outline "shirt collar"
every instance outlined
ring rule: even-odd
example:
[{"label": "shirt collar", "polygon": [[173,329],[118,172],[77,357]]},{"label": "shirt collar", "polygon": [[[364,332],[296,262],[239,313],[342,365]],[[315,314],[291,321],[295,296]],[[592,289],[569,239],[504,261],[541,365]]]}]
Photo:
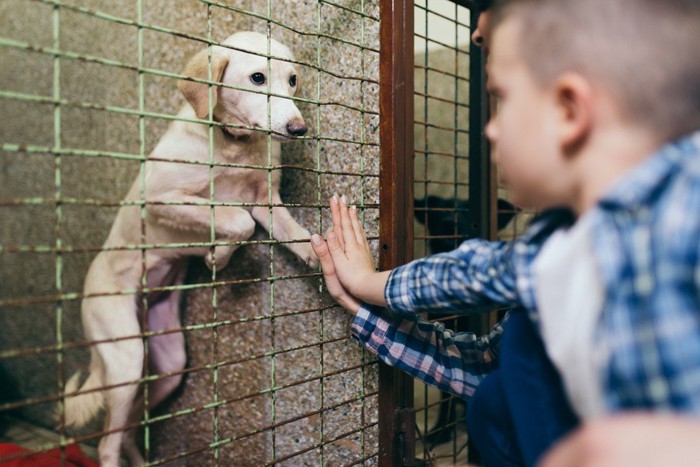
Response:
[{"label": "shirt collar", "polygon": [[574,224],[576,219],[574,213],[567,208],[552,208],[539,213],[530,223],[525,231],[515,242],[514,246],[516,253],[524,253],[529,254],[534,252],[528,250],[528,245],[539,247],[545,242],[554,231],[563,228],[567,228]]},{"label": "shirt collar", "polygon": [[611,209],[631,209],[642,206],[648,203],[653,195],[663,184],[664,180],[684,165],[688,159],[694,155],[700,155],[700,129],[663,146],[640,164],[632,169],[618,181],[614,184],[612,188],[598,203],[600,207]]}]

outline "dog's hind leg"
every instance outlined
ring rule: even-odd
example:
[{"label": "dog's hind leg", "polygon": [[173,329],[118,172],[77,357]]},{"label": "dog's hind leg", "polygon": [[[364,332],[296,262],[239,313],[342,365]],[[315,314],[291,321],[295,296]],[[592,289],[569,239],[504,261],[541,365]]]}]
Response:
[{"label": "dog's hind leg", "polygon": [[107,388],[105,396],[106,414],[104,428],[105,433],[98,446],[100,465],[108,467],[117,467],[120,463],[120,456],[124,430],[128,423],[132,406],[137,395],[138,385],[137,381],[142,377],[144,350],[137,313],[137,299],[133,296],[117,296],[92,297],[84,301],[83,318],[88,339],[98,341],[106,341],[117,338],[127,338],[122,340],[97,344],[95,348],[104,366],[104,383]]},{"label": "dog's hind leg", "polygon": [[[147,337],[147,350],[148,368],[145,376],[153,376],[180,371],[185,364],[184,338],[180,330],[179,307],[181,291],[177,289],[173,291],[155,291],[148,294],[146,303],[148,307],[146,333],[174,330],[176,332]],[[168,263],[165,267],[151,269],[149,273],[149,287],[159,287],[183,284],[187,261]],[[148,383],[148,410],[153,409],[180,384],[181,374],[156,379]],[[132,465],[142,465],[144,460],[137,442],[138,428],[125,431],[122,443],[122,449]],[[144,390],[139,390],[132,406],[128,425],[133,426],[139,424],[144,416]]]},{"label": "dog's hind leg", "polygon": [[[148,409],[153,409],[178,387],[182,379],[181,370],[186,366],[185,339],[181,330],[180,305],[182,293],[180,289],[175,289],[165,296],[161,296],[157,302],[149,306],[148,321],[149,332],[168,331],[168,332],[154,336],[148,338],[148,357],[150,374],[167,375],[171,373],[175,374],[157,379],[149,383],[148,400]],[[179,285],[183,283],[186,270],[186,263],[176,266],[182,268],[178,271],[173,285]]]}]

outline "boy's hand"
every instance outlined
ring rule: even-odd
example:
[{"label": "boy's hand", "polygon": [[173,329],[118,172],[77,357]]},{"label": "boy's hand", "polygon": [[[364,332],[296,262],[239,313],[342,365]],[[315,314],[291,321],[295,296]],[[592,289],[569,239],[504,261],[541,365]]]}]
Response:
[{"label": "boy's hand", "polygon": [[346,199],[335,196],[330,201],[332,221],[334,226],[327,235],[327,242],[317,235],[313,235],[311,239],[312,247],[321,261],[322,268],[329,292],[334,299],[346,309],[352,313],[356,313],[362,301],[375,305],[386,306],[386,301],[384,297],[384,288],[391,271],[376,272],[364,231],[359,222],[356,208],[348,208]]},{"label": "boy's hand", "polygon": [[342,196],[340,200],[335,196],[330,200],[330,205],[333,227],[327,234],[328,245],[337,272],[341,282],[353,294],[362,289],[362,285],[368,277],[376,271],[363,228],[360,224],[355,206],[348,207],[346,197]]},{"label": "boy's hand", "polygon": [[320,261],[327,289],[330,295],[336,302],[353,315],[355,315],[359,309],[361,304],[356,298],[350,295],[340,282],[336,273],[327,243],[320,235],[314,233],[311,238],[312,247]]},{"label": "boy's hand", "polygon": [[335,195],[331,200],[330,205],[333,228],[328,234],[328,247],[333,261],[334,267],[341,284],[354,296],[366,302],[377,305],[385,306],[384,289],[390,271],[378,273],[375,268],[366,236],[357,216],[357,211],[355,207],[348,207],[346,198],[344,196],[339,200]]}]

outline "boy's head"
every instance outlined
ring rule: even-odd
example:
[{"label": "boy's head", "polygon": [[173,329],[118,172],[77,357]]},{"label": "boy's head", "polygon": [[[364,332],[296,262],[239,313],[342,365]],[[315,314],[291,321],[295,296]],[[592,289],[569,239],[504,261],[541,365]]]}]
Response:
[{"label": "boy's head", "polygon": [[700,128],[700,1],[694,0],[495,0],[494,8],[490,10],[491,54],[489,65],[489,88],[498,99],[498,111],[487,128],[487,134],[495,143],[495,157],[517,203],[544,207],[568,203],[566,190],[575,184],[570,168],[595,135],[616,125],[634,128],[661,143]]},{"label": "boy's head", "polygon": [[476,0],[475,2],[476,9],[479,13],[477,24],[472,33],[471,38],[472,40],[477,46],[482,47],[486,50],[488,49],[487,39],[489,35],[490,11],[493,5],[493,0]]},{"label": "boy's head", "polygon": [[474,0],[474,4],[476,8],[479,12],[483,12],[489,10],[493,5],[493,0]]}]

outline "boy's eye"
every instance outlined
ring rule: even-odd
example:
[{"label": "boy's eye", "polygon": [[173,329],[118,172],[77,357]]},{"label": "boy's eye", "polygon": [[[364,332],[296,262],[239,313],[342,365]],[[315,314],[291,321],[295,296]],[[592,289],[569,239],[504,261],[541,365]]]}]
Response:
[{"label": "boy's eye", "polygon": [[254,84],[261,85],[265,83],[265,75],[262,73],[257,72],[257,73],[252,74],[250,77],[251,80]]},{"label": "boy's eye", "polygon": [[296,75],[292,75],[289,80],[289,83],[291,87],[295,87],[297,84],[297,77]]}]

